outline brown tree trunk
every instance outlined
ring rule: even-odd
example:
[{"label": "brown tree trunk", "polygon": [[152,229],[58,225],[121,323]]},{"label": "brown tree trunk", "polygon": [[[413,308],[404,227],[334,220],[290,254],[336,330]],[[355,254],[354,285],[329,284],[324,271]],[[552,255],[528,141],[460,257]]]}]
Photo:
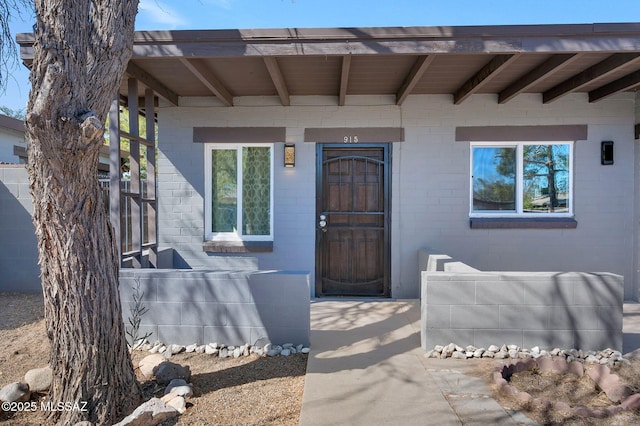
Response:
[{"label": "brown tree trunk", "polygon": [[138,0],[36,0],[37,29],[35,33],[34,60],[31,76],[32,89],[29,100],[26,123],[29,146],[28,166],[34,209],[34,223],[37,234],[47,333],[51,343],[50,363],[54,374],[50,397],[53,404],[70,404],[76,409],[50,412],[50,421],[66,425],[85,420],[100,424],[111,424],[135,407],[141,395],[135,376],[125,338],[118,287],[118,255],[97,179],[98,154],[103,141],[106,115],[131,54],[133,27]]}]

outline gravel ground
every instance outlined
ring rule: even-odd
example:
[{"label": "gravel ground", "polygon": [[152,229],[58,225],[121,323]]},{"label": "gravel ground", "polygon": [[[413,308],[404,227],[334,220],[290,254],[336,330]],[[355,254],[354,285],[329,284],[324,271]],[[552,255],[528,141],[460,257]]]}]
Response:
[{"label": "gravel ground", "polygon": [[[209,425],[213,424],[246,425],[298,425],[306,368],[307,355],[298,354],[288,357],[270,357],[264,358],[256,356],[222,359],[203,354],[182,354],[174,355],[171,360],[180,364],[189,366],[192,373],[191,381],[194,388],[194,396],[188,400],[188,411],[177,419],[176,425]],[[24,375],[29,369],[41,367],[48,363],[49,346],[42,317],[42,296],[37,294],[0,293],[0,383],[0,387],[12,382],[23,380]],[[0,424],[21,426],[46,424],[43,412],[36,411],[31,413],[0,413]],[[134,364],[149,353],[134,351],[132,357]],[[140,380],[149,395],[153,392],[153,386]],[[43,396],[37,395],[31,399],[37,401]]]}]

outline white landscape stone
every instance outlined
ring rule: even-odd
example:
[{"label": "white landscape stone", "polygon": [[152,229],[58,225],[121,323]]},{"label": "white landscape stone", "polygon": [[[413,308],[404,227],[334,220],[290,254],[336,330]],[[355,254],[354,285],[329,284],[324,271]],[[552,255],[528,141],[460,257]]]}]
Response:
[{"label": "white landscape stone", "polygon": [[175,409],[178,413],[183,414],[186,410],[186,403],[185,398],[181,396],[176,396],[178,397],[173,398],[167,402],[166,401],[166,405]]},{"label": "white landscape stone", "polygon": [[138,364],[140,371],[146,378],[151,379],[154,377],[154,371],[161,363],[166,362],[166,358],[162,355],[157,353],[154,353],[141,359]]},{"label": "white landscape stone", "polygon": [[173,344],[168,347],[172,354],[178,354],[184,351],[185,350],[185,346],[181,345]]},{"label": "white landscape stone", "polygon": [[50,367],[46,366],[41,368],[32,369],[27,372],[24,377],[24,382],[27,383],[31,392],[42,392],[46,391],[50,388],[52,381],[52,371]]},{"label": "white landscape stone", "polygon": [[188,398],[193,396],[193,390],[192,385],[187,383],[184,379],[173,379],[167,386],[165,390],[165,395],[170,393],[174,393],[178,396],[183,396],[181,397]]},{"label": "white landscape stone", "polygon": [[133,413],[126,417],[120,422],[113,426],[124,426],[131,425],[142,426],[155,425],[175,417],[180,413],[173,407],[169,406],[159,398],[152,398],[137,408]]},{"label": "white landscape stone", "polygon": [[19,402],[28,401],[31,393],[29,389],[29,385],[25,383],[19,382],[14,382],[0,388],[0,401],[7,402]]},{"label": "white landscape stone", "polygon": [[532,348],[521,348],[516,345],[503,345],[499,347],[495,345],[490,345],[488,349],[480,348],[470,352],[475,346],[467,346],[466,349],[456,350],[462,347],[451,343],[445,346],[439,345],[435,345],[433,349],[425,352],[425,357],[430,358],[438,358],[445,359],[450,357],[459,359],[470,358],[524,359],[531,358],[552,357],[554,356],[566,359],[568,362],[575,361],[586,363],[596,363],[614,365],[618,363],[630,364],[629,358],[636,357],[640,358],[640,349],[635,353],[630,353],[623,356],[620,352],[608,348],[601,351],[588,351],[578,350],[574,348],[564,349],[555,348],[550,351],[544,350],[537,346]]}]

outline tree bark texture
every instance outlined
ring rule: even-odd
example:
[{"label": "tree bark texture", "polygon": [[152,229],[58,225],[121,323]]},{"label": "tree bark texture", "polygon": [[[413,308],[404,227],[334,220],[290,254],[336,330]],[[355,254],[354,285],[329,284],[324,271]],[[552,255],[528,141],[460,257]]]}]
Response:
[{"label": "tree bark texture", "polygon": [[37,237],[45,306],[46,330],[51,343],[50,363],[54,374],[50,395],[52,403],[76,403],[87,410],[53,411],[49,420],[61,424],[74,424],[85,419],[97,424],[112,424],[136,407],[141,395],[135,376],[125,338],[118,286],[119,258],[97,179],[98,153],[104,142],[104,125],[110,104],[116,93],[130,57],[138,0],[36,0],[35,54],[31,76],[32,88],[29,99],[26,122],[29,145],[28,167],[34,209],[33,216]]}]

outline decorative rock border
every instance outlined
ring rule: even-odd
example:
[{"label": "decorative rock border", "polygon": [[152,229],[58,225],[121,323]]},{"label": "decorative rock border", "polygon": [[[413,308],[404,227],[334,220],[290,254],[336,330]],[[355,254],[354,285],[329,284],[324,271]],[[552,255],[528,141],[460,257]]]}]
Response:
[{"label": "decorative rock border", "polygon": [[495,369],[493,375],[493,381],[501,391],[523,402],[529,402],[535,405],[567,412],[580,417],[587,417],[604,418],[621,412],[640,408],[640,394],[634,394],[632,389],[627,384],[623,383],[619,377],[611,372],[609,366],[596,364],[587,368],[586,373],[607,396],[614,403],[621,403],[617,405],[613,405],[603,408],[593,409],[583,406],[572,407],[565,403],[559,401],[554,403],[540,398],[533,398],[529,393],[519,390],[508,383],[513,374],[523,372],[535,367],[543,371],[550,371],[560,374],[572,374],[582,377],[585,372],[585,367],[580,361],[569,361],[563,358],[550,358],[545,357],[536,359],[531,358],[507,364]]},{"label": "decorative rock border", "polygon": [[608,348],[601,351],[586,351],[575,349],[564,349],[556,348],[550,351],[542,350],[538,347],[530,348],[532,349],[522,348],[515,345],[503,345],[500,347],[492,345],[487,348],[477,348],[473,346],[468,346],[464,348],[453,343],[447,345],[436,345],[434,349],[426,352],[424,357],[431,358],[453,358],[458,359],[481,358],[510,359],[532,359],[556,357],[563,359],[569,362],[576,361],[604,365],[615,365],[618,363],[623,363],[627,364],[631,362],[624,358],[621,352]]},{"label": "decorative rock border", "polygon": [[307,354],[310,352],[310,348],[300,344],[286,343],[282,345],[275,345],[268,343],[263,346],[246,344],[239,346],[229,346],[215,342],[204,345],[199,345],[195,344],[184,346],[185,345],[167,344],[157,341],[153,344],[145,341],[140,343],[135,346],[135,350],[139,350],[162,354],[168,359],[173,355],[184,352],[189,353],[198,353],[227,358],[231,357],[236,358],[253,354],[260,356],[290,356],[298,353]]}]

